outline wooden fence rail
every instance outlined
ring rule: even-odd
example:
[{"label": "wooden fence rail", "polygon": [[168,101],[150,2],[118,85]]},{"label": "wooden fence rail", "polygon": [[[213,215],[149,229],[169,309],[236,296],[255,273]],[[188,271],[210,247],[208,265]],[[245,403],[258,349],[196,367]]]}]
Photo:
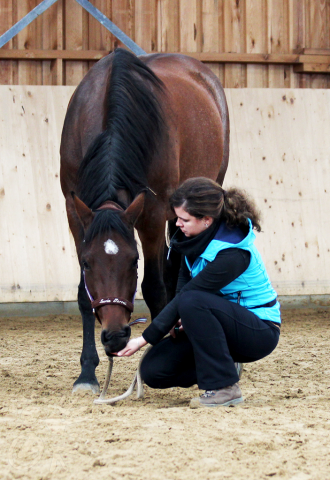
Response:
[{"label": "wooden fence rail", "polygon": [[[207,63],[227,88],[247,87],[296,88],[304,87],[319,88],[330,88],[330,2],[326,0],[114,0],[92,0],[91,3],[147,52],[180,52],[189,54]],[[121,43],[74,0],[56,0],[58,1],[0,50],[0,84],[63,85],[77,85],[94,62]],[[38,4],[41,0],[0,0],[0,36]]]}]

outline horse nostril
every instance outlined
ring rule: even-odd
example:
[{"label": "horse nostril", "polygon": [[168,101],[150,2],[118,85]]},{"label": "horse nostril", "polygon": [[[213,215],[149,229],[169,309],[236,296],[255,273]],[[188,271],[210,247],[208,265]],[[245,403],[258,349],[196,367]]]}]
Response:
[{"label": "horse nostril", "polygon": [[101,341],[104,346],[106,342],[106,334],[107,334],[106,330],[102,330],[101,335]]},{"label": "horse nostril", "polygon": [[126,339],[130,337],[131,333],[131,329],[129,325],[125,325],[120,331],[116,332],[110,332],[106,330],[102,330],[101,335],[101,341],[103,345],[114,342],[119,339],[122,338]]}]

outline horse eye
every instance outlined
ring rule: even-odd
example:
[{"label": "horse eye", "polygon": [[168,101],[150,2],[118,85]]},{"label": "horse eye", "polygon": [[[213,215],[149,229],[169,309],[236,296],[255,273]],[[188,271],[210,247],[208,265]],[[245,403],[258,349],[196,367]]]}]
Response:
[{"label": "horse eye", "polygon": [[90,270],[91,267],[90,266],[87,262],[83,260],[82,263],[82,267],[83,265],[84,270]]}]

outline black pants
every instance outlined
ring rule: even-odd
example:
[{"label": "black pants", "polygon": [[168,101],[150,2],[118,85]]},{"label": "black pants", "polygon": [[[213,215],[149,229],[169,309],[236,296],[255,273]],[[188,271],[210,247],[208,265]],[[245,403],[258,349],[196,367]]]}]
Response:
[{"label": "black pants", "polygon": [[216,295],[200,291],[187,291],[181,295],[179,306],[179,313],[185,333],[180,333],[177,339],[170,337],[164,339],[153,347],[143,360],[141,367],[141,374],[144,382],[152,388],[189,387],[197,383],[200,389],[209,390],[223,388],[239,381],[234,362],[241,362],[246,363],[256,361],[270,354],[275,348],[279,339],[279,329],[270,322],[262,320],[253,313],[240,305],[228,301]]}]

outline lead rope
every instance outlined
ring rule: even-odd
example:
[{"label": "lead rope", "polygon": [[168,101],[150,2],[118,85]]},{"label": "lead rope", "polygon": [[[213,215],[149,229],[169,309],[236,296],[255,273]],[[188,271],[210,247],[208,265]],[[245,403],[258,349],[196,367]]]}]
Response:
[{"label": "lead rope", "polygon": [[[117,402],[126,398],[132,394],[137,383],[137,399],[144,398],[144,392],[143,383],[140,372],[140,369],[143,359],[153,346],[151,344],[144,352],[140,359],[136,373],[134,378],[130,386],[127,391],[123,394],[119,396],[111,398],[105,398],[110,383],[113,366],[113,357],[109,357],[109,361],[104,386],[99,398],[94,400],[94,404],[112,404]],[[137,323],[145,323],[146,319],[142,318],[133,321],[129,323],[130,326]]]},{"label": "lead rope", "polygon": [[117,402],[126,398],[132,394],[137,383],[137,399],[144,398],[144,392],[143,383],[140,372],[141,363],[146,355],[152,347],[151,344],[144,352],[139,362],[136,374],[130,386],[127,391],[123,394],[116,397],[110,398],[105,398],[110,381],[113,365],[113,357],[109,357],[109,363],[104,386],[99,398],[94,400],[94,404],[112,404]]}]

